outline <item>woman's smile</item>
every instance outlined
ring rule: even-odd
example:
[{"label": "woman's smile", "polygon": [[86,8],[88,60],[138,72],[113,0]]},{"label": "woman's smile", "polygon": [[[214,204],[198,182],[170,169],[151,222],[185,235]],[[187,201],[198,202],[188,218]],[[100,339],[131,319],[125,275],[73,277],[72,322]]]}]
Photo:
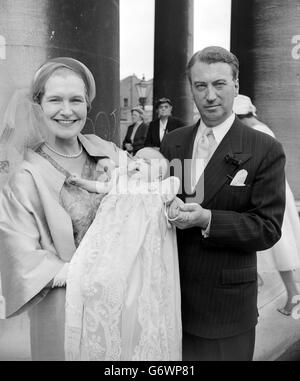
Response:
[{"label": "woman's smile", "polygon": [[55,141],[57,138],[65,141],[76,138],[85,125],[87,114],[87,106],[85,85],[82,79],[72,72],[65,72],[63,73],[54,75],[49,78],[45,85],[45,92],[41,101],[41,106],[46,117],[50,141]]},{"label": "woman's smile", "polygon": [[77,122],[79,119],[70,120],[62,119],[52,119],[56,122],[61,125],[65,127],[66,126],[70,126]]}]

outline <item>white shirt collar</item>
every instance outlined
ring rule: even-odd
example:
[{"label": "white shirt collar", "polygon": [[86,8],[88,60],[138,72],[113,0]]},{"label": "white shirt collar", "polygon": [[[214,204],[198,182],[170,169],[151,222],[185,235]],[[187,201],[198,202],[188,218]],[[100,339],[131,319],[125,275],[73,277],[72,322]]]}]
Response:
[{"label": "white shirt collar", "polygon": [[168,122],[168,118],[163,121],[164,120],[160,119],[160,128],[165,129],[166,129],[166,126]]},{"label": "white shirt collar", "polygon": [[[235,115],[233,112],[225,121],[218,125],[214,127],[212,127],[212,131],[215,139],[218,145],[220,144],[220,143],[231,127],[235,119]],[[209,128],[205,124],[202,119],[201,119],[197,134],[198,136],[198,133],[202,133],[206,127]]]}]

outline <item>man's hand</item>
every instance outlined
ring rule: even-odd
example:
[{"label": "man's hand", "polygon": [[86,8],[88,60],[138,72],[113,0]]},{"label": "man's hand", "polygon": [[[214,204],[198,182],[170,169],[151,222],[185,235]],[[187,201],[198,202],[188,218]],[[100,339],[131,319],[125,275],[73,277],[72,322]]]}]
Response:
[{"label": "man's hand", "polygon": [[189,203],[187,204],[180,205],[180,209],[178,217],[174,221],[170,222],[180,229],[185,229],[193,227],[199,227],[203,229],[206,229],[210,221],[211,217],[211,211],[207,209],[202,208],[199,204],[195,203]]}]

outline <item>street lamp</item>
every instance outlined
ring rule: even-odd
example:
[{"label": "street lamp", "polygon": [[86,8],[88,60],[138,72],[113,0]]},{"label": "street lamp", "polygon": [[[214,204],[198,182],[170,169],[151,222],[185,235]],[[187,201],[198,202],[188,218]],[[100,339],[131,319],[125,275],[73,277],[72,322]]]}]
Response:
[{"label": "street lamp", "polygon": [[139,82],[135,85],[136,87],[139,99],[139,103],[144,110],[145,107],[146,100],[147,98],[146,94],[147,92],[148,84],[146,80],[144,74],[143,76],[140,82]]}]

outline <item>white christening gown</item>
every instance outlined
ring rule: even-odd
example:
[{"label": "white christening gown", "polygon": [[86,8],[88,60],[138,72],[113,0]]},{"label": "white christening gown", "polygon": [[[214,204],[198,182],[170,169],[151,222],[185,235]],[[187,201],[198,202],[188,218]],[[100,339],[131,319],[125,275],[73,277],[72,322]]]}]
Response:
[{"label": "white christening gown", "polygon": [[175,228],[168,224],[165,214],[165,202],[175,197],[179,187],[179,179],[171,177],[161,182],[147,183],[133,177],[129,179],[119,175],[116,181],[117,186],[103,198],[94,221],[82,240],[70,263],[67,285],[66,302],[65,351],[67,360],[104,360],[113,361],[124,360],[147,361],[160,361],[181,360],[181,344],[182,336],[181,327],[180,290],[176,234]]}]

